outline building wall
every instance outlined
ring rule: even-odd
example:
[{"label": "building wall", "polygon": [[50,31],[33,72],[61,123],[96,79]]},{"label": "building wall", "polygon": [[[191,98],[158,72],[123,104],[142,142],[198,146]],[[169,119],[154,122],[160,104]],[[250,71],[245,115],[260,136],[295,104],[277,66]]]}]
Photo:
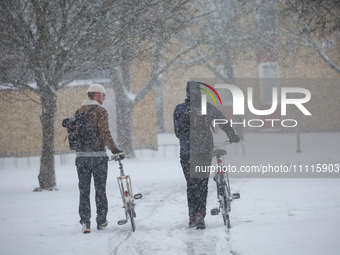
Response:
[{"label": "building wall", "polygon": [[[42,131],[41,125],[39,117],[40,109],[41,108],[39,104],[35,103],[22,93],[20,92],[5,90],[7,91],[0,91],[0,134],[0,153],[35,151],[40,151]],[[40,101],[38,97],[32,92],[26,91],[26,94],[35,100]]]},{"label": "building wall", "polygon": [[[298,110],[300,117],[298,121],[302,132],[327,132],[340,131],[340,74],[331,68],[316,54],[311,49],[305,48],[300,48],[297,53],[295,67],[297,87],[303,87],[307,89],[311,92],[312,97],[310,101],[304,105],[312,114],[312,116],[304,116],[300,110]],[[163,85],[163,97],[165,132],[173,133],[173,112],[176,105],[183,102],[186,96],[185,89],[187,81],[193,78],[214,78],[214,75],[203,66],[198,66],[185,70],[178,70],[174,73],[169,73],[164,76],[165,83]],[[246,98],[247,94],[247,87],[252,85],[254,94],[254,106],[257,110],[262,108],[259,102],[259,63],[256,52],[247,52],[248,58],[237,58],[235,62],[236,70],[236,78],[238,81],[243,80],[239,84]],[[278,60],[279,66],[279,83],[281,87],[293,87],[294,85],[291,53],[284,50],[280,51]],[[296,119],[296,114],[295,107],[289,105],[287,108],[287,116],[281,116],[280,105],[274,115],[269,117],[284,119]],[[246,110],[245,119],[264,119],[269,116],[257,116],[252,114]],[[227,118],[233,118],[232,113],[232,107],[227,107],[222,109]],[[326,51],[331,57],[337,58],[336,48],[326,49]],[[289,132],[295,132],[294,128],[286,129],[279,128],[274,131]],[[247,128],[245,130],[264,132],[267,127],[261,129]],[[339,63],[337,59],[334,60]]]},{"label": "building wall", "polygon": [[[29,91],[23,91],[19,92],[11,90],[0,91],[0,124],[0,153],[37,152],[41,152],[42,138],[42,128],[39,116],[41,108],[39,96]],[[55,121],[55,151],[65,151],[69,150],[68,141],[65,141],[67,133],[66,128],[62,127],[61,123],[63,119],[74,115],[76,110],[81,106],[83,100],[87,99],[87,93],[88,85],[84,86],[75,86],[67,87],[58,91],[57,106],[57,111]],[[133,114],[135,145],[146,148],[157,148],[157,132],[154,102],[154,91],[151,91],[135,108]],[[109,112],[109,123],[111,132],[115,142],[117,137],[116,132],[114,94],[112,88],[106,88],[107,95],[103,105]],[[26,94],[33,99],[39,103],[36,103],[23,94]]]},{"label": "building wall", "polygon": [[[134,121],[133,125],[134,131],[134,146],[138,148],[157,149],[157,125],[155,93],[155,89],[153,87],[150,92],[143,98],[143,100],[136,104],[133,110],[133,117]],[[137,93],[148,81],[151,70],[151,64],[146,61],[139,61],[135,60],[132,66],[132,85],[133,83],[132,93]]]},{"label": "building wall", "polygon": [[[328,131],[326,132],[340,131],[340,93],[339,74],[328,65],[314,52],[307,48],[299,48],[296,57],[296,69],[297,87],[301,84],[311,92],[312,98],[305,106],[312,113],[311,117],[302,116],[299,121],[302,132]],[[3,90],[0,93],[0,147],[0,153],[36,151],[41,151],[41,126],[39,115],[41,109],[39,96],[29,91],[22,92]],[[177,104],[183,103],[186,96],[186,84],[190,79],[214,78],[213,74],[202,65],[186,69],[170,70],[162,75],[163,91],[164,127],[166,133],[173,133],[173,111]],[[136,105],[133,112],[134,128],[134,143],[137,148],[157,148],[157,130],[155,92],[153,88],[140,103]],[[55,124],[55,149],[59,151],[68,150],[68,141],[64,142],[66,135],[66,129],[61,126],[62,119],[73,115],[86,97],[87,86],[71,86],[58,91],[57,110]],[[244,79],[244,85],[238,84],[246,96],[246,88],[250,82],[254,89],[254,106],[260,110],[259,99],[259,62],[256,52],[247,52],[247,58],[238,57],[235,61],[237,80]],[[290,80],[293,76],[292,61],[292,54],[287,49],[279,51],[279,69],[280,87],[293,87],[294,80]],[[147,82],[152,65],[147,61],[135,61],[132,68],[133,75],[132,80],[134,87],[133,93],[137,92]],[[106,83],[107,95],[104,106],[109,112],[110,129],[116,141],[116,131],[115,122],[116,118],[115,109],[114,91]],[[327,53],[338,62],[339,57],[336,53],[340,45],[336,41],[335,47],[326,49]],[[293,106],[289,106],[286,118],[296,119],[296,112]],[[221,109],[226,113],[227,118],[232,118],[232,108]],[[245,119],[254,119],[259,117],[246,112]],[[263,129],[252,129],[251,131],[263,131]],[[282,117],[278,111],[276,116]]]}]

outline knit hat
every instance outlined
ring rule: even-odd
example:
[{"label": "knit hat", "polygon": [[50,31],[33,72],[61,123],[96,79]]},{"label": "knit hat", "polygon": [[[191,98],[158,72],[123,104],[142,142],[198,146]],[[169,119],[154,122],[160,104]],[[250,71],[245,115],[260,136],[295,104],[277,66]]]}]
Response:
[{"label": "knit hat", "polygon": [[93,92],[104,93],[105,95],[105,89],[102,85],[98,84],[93,84],[88,88],[87,92]]}]

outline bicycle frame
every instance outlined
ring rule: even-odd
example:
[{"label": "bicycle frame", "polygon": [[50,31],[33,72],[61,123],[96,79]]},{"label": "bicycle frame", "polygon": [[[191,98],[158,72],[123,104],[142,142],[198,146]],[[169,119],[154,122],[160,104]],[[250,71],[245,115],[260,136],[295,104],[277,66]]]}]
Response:
[{"label": "bicycle frame", "polygon": [[119,163],[120,175],[117,179],[118,184],[120,191],[121,196],[123,203],[123,207],[125,210],[125,219],[117,221],[119,225],[121,225],[126,224],[130,218],[130,220],[132,228],[133,233],[134,232],[136,227],[135,226],[134,218],[136,217],[134,199],[138,199],[142,198],[142,195],[140,194],[133,195],[131,180],[131,179],[129,175],[125,175],[123,165],[121,161],[122,160],[121,156],[125,156],[125,153],[120,153],[111,156],[113,160],[118,161]]},{"label": "bicycle frame", "polygon": [[134,201],[133,194],[132,190],[131,179],[129,175],[125,175],[122,163],[121,164],[121,160],[118,160],[119,162],[120,175],[121,176],[117,177],[118,185],[120,189],[121,196],[124,204],[131,203],[135,202]]},{"label": "bicycle frame", "polygon": [[229,178],[228,172],[223,170],[223,164],[222,157],[228,153],[224,150],[220,149],[217,149],[211,152],[212,157],[216,157],[218,167],[219,171],[216,172],[214,178],[213,178],[216,183],[217,189],[217,196],[219,207],[211,210],[211,214],[214,215],[221,213],[224,221],[224,225],[227,225],[228,229],[231,227],[230,222],[229,212],[231,211],[231,200],[240,198],[239,193],[231,194]]},{"label": "bicycle frame", "polygon": [[[230,205],[232,200],[230,192],[230,186],[228,173],[221,170],[215,173],[215,175],[214,179],[216,183],[217,187],[217,196],[219,204],[219,208],[225,222],[225,225],[228,224],[228,228],[230,228],[229,215],[230,210],[231,212],[231,207]],[[221,159],[221,156],[216,156],[217,160],[217,163],[219,167],[223,168],[223,163]]]}]

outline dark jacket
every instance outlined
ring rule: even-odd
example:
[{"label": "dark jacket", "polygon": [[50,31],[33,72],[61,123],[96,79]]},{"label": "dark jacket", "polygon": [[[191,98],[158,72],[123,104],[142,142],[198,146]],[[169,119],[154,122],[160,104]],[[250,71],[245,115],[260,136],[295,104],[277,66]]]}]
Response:
[{"label": "dark jacket", "polygon": [[[190,97],[188,97],[184,103],[177,105],[174,111],[173,115],[174,123],[174,127],[175,133],[180,142],[180,156],[190,156],[190,152],[195,154],[194,150],[190,151]],[[210,125],[214,119],[226,119],[225,117],[216,107],[209,103],[207,103],[207,113],[206,117],[209,124]],[[211,132],[209,128],[208,135],[204,136],[206,140],[202,143],[206,150],[208,152],[212,151],[214,146],[213,141],[213,137]],[[219,125],[220,127],[227,135],[230,138],[236,134],[233,129],[228,122],[227,124]]]}]

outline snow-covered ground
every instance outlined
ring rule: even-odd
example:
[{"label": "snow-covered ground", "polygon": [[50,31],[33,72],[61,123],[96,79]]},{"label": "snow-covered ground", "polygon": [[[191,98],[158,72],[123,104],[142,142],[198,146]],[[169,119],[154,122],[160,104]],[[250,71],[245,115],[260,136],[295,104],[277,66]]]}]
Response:
[{"label": "snow-covered ground", "polygon": [[[126,174],[130,174],[135,194],[141,192],[144,198],[136,201],[136,232],[132,233],[129,223],[120,227],[116,222],[124,216],[116,178],[119,174],[117,162],[109,162],[109,171],[107,191],[109,201],[108,228],[99,232],[95,227],[95,207],[93,189],[91,194],[92,210],[92,233],[86,235],[82,234],[78,214],[78,196],[77,177],[73,155],[67,155],[65,164],[60,164],[60,157],[56,155],[56,174],[59,191],[51,192],[31,192],[38,184],[39,158],[31,158],[28,168],[27,158],[19,159],[15,165],[13,159],[5,159],[5,167],[0,168],[0,254],[50,255],[81,254],[222,254],[252,255],[340,254],[339,232],[340,228],[340,178],[235,178],[231,180],[232,192],[240,192],[242,199],[233,201],[231,215],[232,228],[228,231],[223,224],[222,217],[206,215],[206,230],[189,229],[187,225],[186,185],[179,161],[177,147],[160,147],[159,152],[137,151],[137,159],[128,159],[123,162]],[[244,144],[245,156],[239,144],[226,147],[229,153],[226,159],[228,163],[237,167],[270,164],[274,166],[296,164],[310,167],[319,163],[333,165],[340,163],[339,149],[340,139],[339,133],[325,134],[301,134],[302,153],[296,154],[295,134],[247,134]],[[208,211],[217,205],[214,181],[209,181]],[[159,136],[159,144],[178,144],[177,139],[171,134]],[[289,176],[299,177],[298,173]]]}]

